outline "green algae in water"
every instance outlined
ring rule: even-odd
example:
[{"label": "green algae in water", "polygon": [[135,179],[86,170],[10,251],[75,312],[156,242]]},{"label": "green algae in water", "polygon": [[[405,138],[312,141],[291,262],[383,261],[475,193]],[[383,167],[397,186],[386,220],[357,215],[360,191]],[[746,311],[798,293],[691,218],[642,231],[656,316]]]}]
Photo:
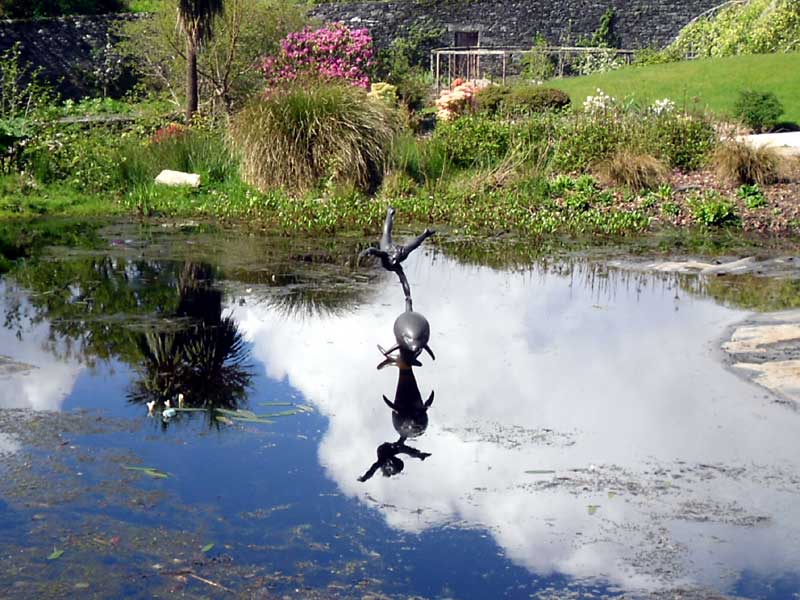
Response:
[{"label": "green algae in water", "polygon": [[123,469],[141,472],[150,477],[158,479],[165,479],[169,478],[169,474],[167,473],[151,467],[124,466]]}]

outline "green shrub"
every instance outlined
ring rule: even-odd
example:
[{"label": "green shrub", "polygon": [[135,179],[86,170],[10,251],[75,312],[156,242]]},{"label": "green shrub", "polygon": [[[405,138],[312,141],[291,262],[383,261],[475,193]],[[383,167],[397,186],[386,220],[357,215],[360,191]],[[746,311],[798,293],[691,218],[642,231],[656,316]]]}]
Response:
[{"label": "green shrub", "polygon": [[55,99],[55,95],[47,83],[43,81],[40,70],[33,68],[21,60],[21,48],[19,43],[15,43],[12,47],[0,53],[0,173],[9,173],[22,168],[21,160],[24,146],[35,131],[35,121]]},{"label": "green shrub", "polygon": [[750,0],[746,2],[729,3],[726,7],[710,16],[695,20],[682,29],[675,41],[664,50],[664,54],[676,60],[681,60],[687,55],[702,57],[718,57],[745,54],[759,54],[797,51],[800,37],[800,4],[795,0]]},{"label": "green shrub", "polygon": [[511,91],[511,87],[507,85],[489,85],[481,89],[475,94],[475,100],[477,111],[493,115],[500,113]]},{"label": "green shrub", "polygon": [[564,92],[558,89],[535,86],[512,87],[506,101],[506,110],[515,114],[526,114],[537,113],[552,110],[561,110],[569,106],[571,102],[570,97]]},{"label": "green shrub", "polygon": [[30,172],[40,182],[47,184],[57,182],[64,182],[79,190],[95,192],[111,189],[115,186],[118,162],[117,150],[123,142],[121,132],[114,128],[99,126],[86,127],[81,125],[50,123],[39,131],[25,148],[22,159],[26,171]]},{"label": "green shrub", "polygon": [[420,185],[430,185],[447,176],[451,170],[451,163],[448,157],[445,145],[440,139],[424,138],[417,138],[410,133],[406,133],[398,138],[393,145],[390,164],[392,170],[404,173]]},{"label": "green shrub", "polygon": [[118,150],[118,180],[123,187],[129,187],[151,183],[162,169],[167,169],[200,174],[203,182],[221,182],[236,178],[237,172],[236,163],[226,145],[224,133],[217,128],[197,126],[177,129],[175,134],[165,136],[160,133],[168,129],[168,126],[159,130],[149,139],[143,141],[135,136],[128,137]]},{"label": "green shrub", "polygon": [[242,176],[249,183],[262,190],[281,188],[294,192],[306,191],[325,180],[341,183],[350,182],[366,192],[374,192],[381,183],[391,146],[398,130],[398,114],[383,103],[369,98],[364,91],[353,86],[315,82],[296,84],[256,98],[232,120],[231,139],[240,156]]},{"label": "green shrub", "polygon": [[413,68],[402,76],[394,79],[397,90],[397,95],[401,103],[410,111],[418,111],[424,108],[429,98],[432,94],[432,79],[429,72],[425,70],[417,68]]},{"label": "green shrub", "polygon": [[697,195],[689,199],[688,203],[691,211],[692,216],[695,221],[708,227],[716,227],[730,225],[734,225],[739,222],[739,218],[735,211],[735,207],[733,203],[723,197],[719,193],[711,191],[701,195]]},{"label": "green shrub", "polygon": [[712,122],[704,116],[695,116],[678,113],[669,113],[656,118],[653,134],[653,142],[655,149],[671,166],[691,171],[701,168],[705,165],[717,144],[717,135]]},{"label": "green shrub", "polygon": [[467,115],[453,121],[441,123],[437,128],[434,134],[434,139],[443,145],[449,161],[454,165],[460,167],[484,166],[492,164],[506,155],[509,149],[511,134],[511,128],[509,124],[480,115]]},{"label": "green shrub", "polygon": [[651,155],[634,151],[627,148],[619,148],[612,156],[599,164],[597,170],[603,180],[612,185],[626,187],[635,192],[657,189],[667,178],[670,172],[664,163]]},{"label": "green shrub", "polygon": [[613,153],[620,144],[625,134],[619,121],[615,118],[595,118],[582,114],[574,114],[560,121],[554,134],[555,146],[554,150],[553,163],[556,168],[565,171],[584,171],[592,165],[604,160]]},{"label": "green shrub", "polygon": [[522,72],[523,77],[530,80],[543,81],[551,78],[555,73],[555,65],[553,59],[545,50],[548,46],[547,40],[542,35],[537,35],[530,51],[524,54],[521,60]]},{"label": "green shrub", "polygon": [[719,177],[732,183],[743,185],[764,185],[776,182],[780,177],[781,158],[772,147],[754,147],[747,143],[733,140],[721,145],[714,154],[713,160],[715,169]]},{"label": "green shrub", "polygon": [[766,200],[763,193],[758,185],[741,185],[737,191],[737,196],[744,201],[745,205],[748,209],[755,209],[760,208],[766,205]]},{"label": "green shrub", "polygon": [[774,93],[748,90],[740,92],[733,109],[734,117],[740,120],[748,127],[757,132],[761,132],[769,130],[776,126],[784,112],[783,106]]},{"label": "green shrub", "polygon": [[497,85],[490,85],[476,93],[476,103],[479,111],[490,114],[530,115],[547,111],[561,110],[569,106],[571,102],[570,98],[564,91],[532,85],[517,86]]}]

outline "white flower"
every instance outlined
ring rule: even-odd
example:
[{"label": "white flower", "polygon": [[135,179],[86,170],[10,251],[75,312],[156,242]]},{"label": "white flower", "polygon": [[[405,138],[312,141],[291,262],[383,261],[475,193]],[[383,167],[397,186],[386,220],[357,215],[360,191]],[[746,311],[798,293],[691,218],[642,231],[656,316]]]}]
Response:
[{"label": "white flower", "polygon": [[586,113],[594,114],[604,112],[612,107],[615,102],[614,98],[608,95],[598,88],[596,91],[596,95],[592,96],[587,96],[586,100],[583,103],[583,108]]},{"label": "white flower", "polygon": [[662,115],[671,113],[675,110],[676,106],[672,100],[668,98],[664,98],[655,101],[651,107],[651,111],[656,115]]}]

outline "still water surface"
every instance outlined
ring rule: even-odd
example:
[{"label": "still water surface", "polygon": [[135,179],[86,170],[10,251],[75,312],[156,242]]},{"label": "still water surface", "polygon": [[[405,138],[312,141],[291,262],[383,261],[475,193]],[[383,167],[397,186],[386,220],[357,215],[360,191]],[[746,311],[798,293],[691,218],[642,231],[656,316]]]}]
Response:
[{"label": "still water surface", "polygon": [[[400,373],[394,366],[376,370],[403,304],[399,283],[373,265],[352,266],[357,250],[345,243],[278,251],[268,241],[165,234],[119,240],[112,231],[107,250],[83,254],[56,252],[1,279],[0,450],[4,474],[0,500],[0,587],[13,597],[132,596],[364,597],[489,598],[643,595],[682,588],[758,598],[791,598],[800,588],[800,417],[760,388],[725,369],[718,350],[720,336],[749,313],[716,300],[695,279],[614,269],[599,260],[568,258],[507,269],[480,266],[440,252],[420,251],[405,263],[417,310],[429,318],[435,362],[423,354],[413,374],[423,400],[436,393],[423,434],[404,443],[429,457],[402,454],[403,472],[359,482],[382,444],[399,440],[384,395],[393,400]],[[158,416],[167,397],[174,407],[179,392],[196,412],[180,412],[166,423]],[[148,416],[147,402],[156,400],[155,415]]]}]

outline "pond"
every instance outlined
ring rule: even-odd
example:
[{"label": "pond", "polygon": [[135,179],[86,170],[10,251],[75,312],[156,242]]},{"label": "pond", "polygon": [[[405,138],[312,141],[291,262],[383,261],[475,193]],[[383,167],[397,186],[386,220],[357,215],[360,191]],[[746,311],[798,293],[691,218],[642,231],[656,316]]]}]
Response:
[{"label": "pond", "polygon": [[[408,598],[526,598],[682,596],[704,598],[712,592],[750,598],[790,598],[800,587],[800,415],[795,406],[730,369],[720,342],[754,311],[800,306],[799,273],[786,266],[779,277],[756,275],[699,276],[656,271],[640,259],[589,253],[537,259],[471,249],[469,244],[427,244],[404,263],[417,309],[429,319],[434,360],[423,352],[415,369],[375,368],[384,359],[375,345],[393,345],[392,325],[404,306],[398,279],[372,262],[355,264],[363,239],[286,240],[159,227],[119,225],[104,229],[99,250],[54,249],[0,278],[0,528],[0,589],[19,598],[109,597]],[[404,422],[383,401],[404,401],[434,399],[427,412]],[[366,477],[382,446],[403,460]]]}]

